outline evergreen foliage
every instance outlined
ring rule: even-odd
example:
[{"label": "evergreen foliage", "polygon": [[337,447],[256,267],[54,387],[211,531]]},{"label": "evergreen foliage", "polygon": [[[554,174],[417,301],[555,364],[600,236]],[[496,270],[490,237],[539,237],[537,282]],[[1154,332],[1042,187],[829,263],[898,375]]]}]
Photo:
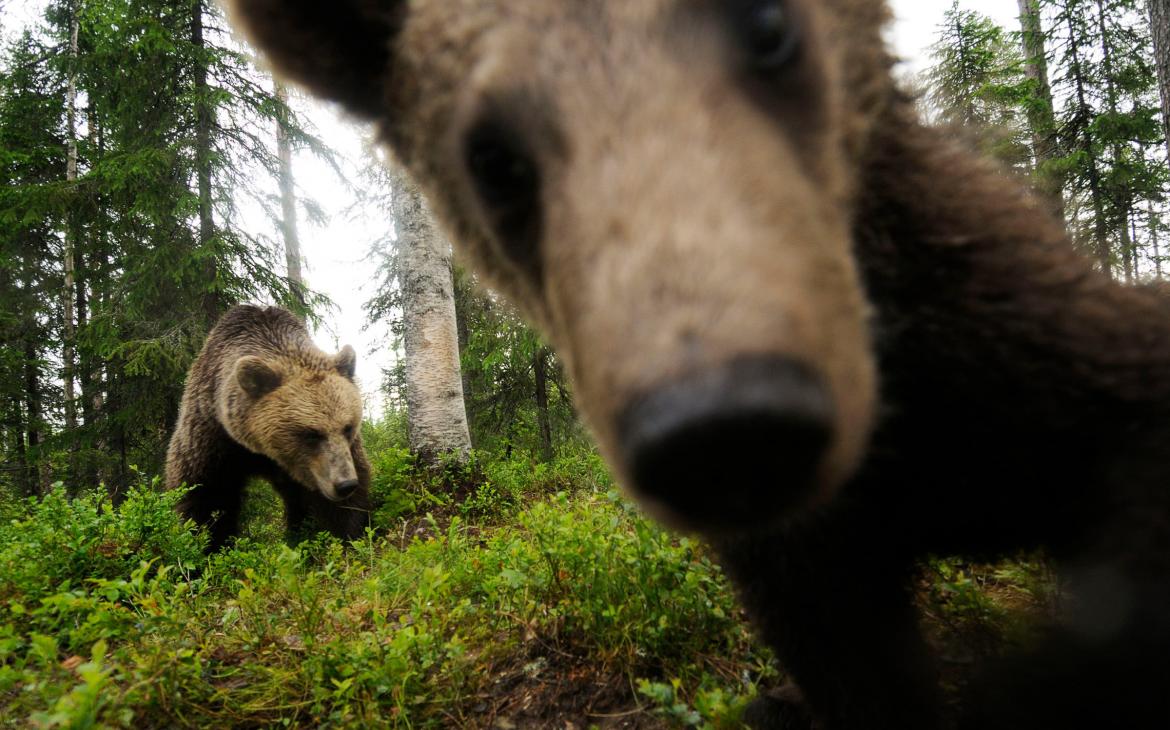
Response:
[{"label": "evergreen foliage", "polygon": [[[941,121],[970,125],[979,130],[984,147],[1014,168],[1036,175],[1037,188],[1061,200],[1073,239],[1111,275],[1133,282],[1161,276],[1166,222],[1166,190],[1170,177],[1149,19],[1140,0],[1038,0],[1040,26],[1035,37],[1025,37],[1028,27],[1010,33],[980,13],[951,5],[933,50],[934,65],[925,77],[929,101]],[[1050,85],[1026,77],[1021,44],[1025,39],[1045,47],[1046,54],[1037,67],[1051,72]],[[1054,181],[1063,189],[1060,197],[1049,190]],[[1055,144],[1048,145],[1053,134],[1048,122],[1055,123]]]},{"label": "evergreen foliage", "polygon": [[[89,482],[101,480],[117,495],[130,484],[132,464],[157,472],[177,412],[184,374],[218,314],[237,301],[273,301],[302,309],[285,278],[278,240],[254,236],[242,223],[241,205],[252,200],[277,225],[279,204],[268,187],[256,183],[279,170],[271,130],[281,118],[293,143],[327,153],[269,88],[269,80],[228,32],[218,4],[205,0],[53,0],[42,22],[6,48],[0,91],[0,165],[4,179],[0,195],[0,327],[5,335],[0,353],[0,404],[4,433],[0,454],[0,484],[25,495],[42,491],[55,478],[78,476]],[[66,78],[75,77],[78,91],[78,177],[66,180]],[[61,293],[70,299],[76,342],[66,346]],[[60,383],[65,371],[81,383],[75,402],[65,403]],[[76,280],[68,293],[62,257],[69,234]],[[77,22],[78,54],[70,53],[70,29]],[[77,414],[75,429],[62,428],[65,413]]]}]

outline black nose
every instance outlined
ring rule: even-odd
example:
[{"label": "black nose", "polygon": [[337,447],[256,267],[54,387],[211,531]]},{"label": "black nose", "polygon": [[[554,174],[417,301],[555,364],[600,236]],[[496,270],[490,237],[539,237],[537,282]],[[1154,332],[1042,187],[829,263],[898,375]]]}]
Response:
[{"label": "black nose", "polygon": [[342,498],[348,497],[355,492],[359,485],[358,480],[349,480],[337,483],[334,488],[338,496]]},{"label": "black nose", "polygon": [[770,357],[756,357],[734,360],[726,365],[677,380],[638,397],[619,419],[619,436],[636,492],[666,508],[683,525],[700,530],[759,526],[777,521],[780,516],[805,502],[816,486],[817,473],[832,436],[833,406],[827,387],[811,369],[794,360]]}]

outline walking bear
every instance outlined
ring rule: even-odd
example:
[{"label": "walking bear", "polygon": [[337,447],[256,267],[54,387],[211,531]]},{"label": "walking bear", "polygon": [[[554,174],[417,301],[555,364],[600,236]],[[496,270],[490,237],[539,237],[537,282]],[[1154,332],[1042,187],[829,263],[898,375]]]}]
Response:
[{"label": "walking bear", "polygon": [[166,487],[193,486],[178,506],[182,515],[209,529],[213,551],[237,534],[246,481],[257,476],[269,481],[283,500],[290,534],[313,525],[344,539],[361,537],[369,519],[368,487],[370,472],[360,437],[362,402],[354,381],[356,355],[348,345],[338,355],[328,355],[314,346],[303,324],[286,309],[240,305],[227,312],[213,328],[188,375],[177,426],[169,444],[166,466]]},{"label": "walking bear", "polygon": [[232,0],[233,14],[281,72],[370,122],[427,193],[456,246],[497,289],[513,299],[559,351],[574,384],[576,399],[606,458],[635,498],[669,524],[700,532],[712,542],[760,631],[800,688],[762,701],[751,717],[755,725],[843,730],[932,730],[943,725],[932,658],[920,634],[909,589],[919,558],[929,554],[997,555],[1044,545],[1062,564],[1075,593],[1068,618],[1042,644],[989,670],[961,711],[964,728],[1164,727],[1170,712],[1170,307],[1154,289],[1120,286],[1072,250],[1062,227],[1016,183],[964,148],[958,135],[926,127],[894,81],[882,33],[889,12],[882,0]]}]

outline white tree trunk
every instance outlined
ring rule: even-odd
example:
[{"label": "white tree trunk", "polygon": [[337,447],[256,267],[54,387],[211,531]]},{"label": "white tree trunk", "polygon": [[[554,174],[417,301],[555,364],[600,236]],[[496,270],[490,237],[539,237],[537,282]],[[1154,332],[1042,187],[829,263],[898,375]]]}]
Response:
[{"label": "white tree trunk", "polygon": [[462,387],[450,246],[434,225],[430,212],[417,188],[403,173],[394,175],[393,213],[398,240],[398,264],[404,304],[404,344],[409,436],[411,449],[425,461],[433,463],[441,455],[451,452],[465,458],[471,447]]},{"label": "white tree trunk", "polygon": [[[288,280],[294,297],[301,309],[299,315],[304,322],[305,296],[306,286],[303,278],[297,219],[295,189],[292,165],[292,148],[287,129],[288,120],[283,113],[278,116],[276,127],[276,137],[279,165],[279,180],[282,211],[281,228],[285,250]],[[288,100],[287,88],[278,80],[274,80],[275,95],[281,105],[287,108]]]}]

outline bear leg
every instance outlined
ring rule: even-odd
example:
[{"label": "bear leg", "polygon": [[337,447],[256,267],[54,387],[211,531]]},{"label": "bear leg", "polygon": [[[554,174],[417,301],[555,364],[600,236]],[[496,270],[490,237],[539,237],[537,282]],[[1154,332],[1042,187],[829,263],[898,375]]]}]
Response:
[{"label": "bear leg", "polygon": [[238,535],[240,527],[240,517],[243,501],[243,484],[226,484],[221,480],[204,484],[200,484],[188,492],[178,505],[178,511],[184,517],[207,529],[210,537],[208,549],[211,552],[219,551],[232,537]]},{"label": "bear leg", "polygon": [[1136,730],[1162,730],[1170,726],[1170,641],[1164,629],[1155,632],[1147,626],[1128,631],[1124,635],[1104,643],[1062,630],[1049,637],[1041,646],[1027,655],[994,662],[983,670],[964,698],[960,730]]},{"label": "bear leg", "polygon": [[975,680],[963,705],[962,730],[1022,730],[1124,728],[1128,730],[1152,730],[1170,727],[1170,533],[1166,515],[1170,515],[1170,475],[1162,464],[1161,447],[1170,435],[1159,432],[1154,443],[1158,450],[1126,459],[1117,471],[1101,513],[1114,514],[1104,527],[1098,527],[1072,558],[1066,556],[1061,566],[1069,591],[1061,624],[1027,653],[991,663]]},{"label": "bear leg", "polygon": [[761,693],[747,708],[742,718],[743,723],[752,730],[820,730],[820,725],[814,721],[803,695],[795,684],[787,684],[777,688]]},{"label": "bear leg", "polygon": [[877,535],[865,519],[848,521],[819,518],[768,536],[729,539],[715,545],[723,564],[766,643],[776,651],[781,667],[793,677],[808,704],[808,711],[802,710],[796,693],[761,697],[748,716],[759,728],[822,728],[826,730],[935,730],[942,725],[933,661],[918,628],[917,617],[908,590],[913,563],[883,551],[890,537]]},{"label": "bear leg", "polygon": [[273,485],[284,502],[287,532],[291,541],[296,542],[319,530],[327,531],[343,540],[352,540],[362,537],[369,522],[370,509],[367,488],[363,485],[344,502],[333,502],[286,477],[273,478]]}]

